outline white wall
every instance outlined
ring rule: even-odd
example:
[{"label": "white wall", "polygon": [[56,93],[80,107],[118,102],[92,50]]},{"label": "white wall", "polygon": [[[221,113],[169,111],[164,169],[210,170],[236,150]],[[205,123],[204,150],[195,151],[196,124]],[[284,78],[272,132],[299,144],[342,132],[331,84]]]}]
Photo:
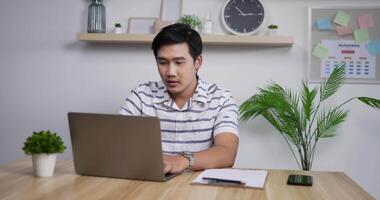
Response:
[{"label": "white wall", "polygon": [[[86,14],[89,1],[85,0],[47,1],[0,1],[0,164],[26,157],[21,150],[24,141],[33,131],[48,129],[58,132],[67,144],[68,150],[60,158],[71,159],[71,148],[66,114],[70,111],[116,113],[125,96],[132,87],[145,80],[158,80],[154,59],[148,45],[109,45],[87,44],[75,40],[75,32],[85,32]],[[307,28],[307,15],[306,6],[325,5],[380,5],[379,0],[365,1],[358,0],[322,1],[298,0],[266,0],[266,5],[269,10],[272,23],[280,24],[280,34],[295,36],[295,45],[290,48],[224,47],[204,47],[204,65],[199,75],[208,81],[215,82],[232,91],[239,104],[252,95],[260,87],[273,80],[283,85],[296,89],[304,77],[306,66]],[[378,187],[379,174],[377,168],[380,164],[380,133],[380,113],[357,102],[353,102],[346,107],[350,110],[349,118],[338,131],[339,136],[321,141],[317,149],[314,170],[344,171],[365,189],[376,198],[380,198]],[[286,144],[270,125],[259,117],[258,119],[241,125],[241,140],[236,165],[238,167],[289,169],[298,169]],[[114,0],[106,2],[108,27],[117,20],[122,21],[125,26],[129,16],[158,17],[160,1],[152,0]],[[220,9],[225,0],[184,0],[184,13],[205,16],[206,12],[210,12],[215,23],[215,32],[224,33],[220,25]],[[344,85],[337,95],[330,100],[331,104],[339,103],[353,96],[369,96],[380,98],[380,85]]]}]

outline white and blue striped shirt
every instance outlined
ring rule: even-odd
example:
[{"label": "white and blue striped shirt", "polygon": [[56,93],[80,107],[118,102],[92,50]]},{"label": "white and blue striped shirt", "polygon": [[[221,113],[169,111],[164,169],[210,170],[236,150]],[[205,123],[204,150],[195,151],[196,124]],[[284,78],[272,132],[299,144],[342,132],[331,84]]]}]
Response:
[{"label": "white and blue striped shirt", "polygon": [[166,87],[162,81],[156,82],[148,82],[140,85],[136,88],[132,90],[120,109],[119,114],[125,115],[142,116],[154,116],[160,119],[162,143],[163,152],[167,154],[173,154],[184,151],[197,152],[210,148],[213,144],[213,138],[217,135],[224,132],[229,132],[238,136],[238,107],[231,95],[231,92],[221,89],[215,84],[210,84],[199,79],[195,93],[189,101],[180,109],[170,97]]}]

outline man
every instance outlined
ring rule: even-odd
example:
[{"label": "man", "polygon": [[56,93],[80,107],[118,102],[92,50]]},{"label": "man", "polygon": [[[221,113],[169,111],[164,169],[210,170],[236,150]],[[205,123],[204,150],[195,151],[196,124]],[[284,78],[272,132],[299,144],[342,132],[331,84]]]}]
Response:
[{"label": "man", "polygon": [[222,89],[215,84],[209,84],[199,78],[197,73],[202,65],[202,42],[199,34],[188,26],[181,24],[173,24],[162,29],[153,40],[152,47],[155,56],[158,69],[162,81],[156,82],[149,82],[140,85],[132,91],[121,107],[120,114],[127,115],[156,116],[160,119],[162,139],[163,157],[165,172],[178,173],[186,170],[201,170],[211,168],[231,167],[234,163],[238,146],[238,108],[232,97],[230,92]]}]

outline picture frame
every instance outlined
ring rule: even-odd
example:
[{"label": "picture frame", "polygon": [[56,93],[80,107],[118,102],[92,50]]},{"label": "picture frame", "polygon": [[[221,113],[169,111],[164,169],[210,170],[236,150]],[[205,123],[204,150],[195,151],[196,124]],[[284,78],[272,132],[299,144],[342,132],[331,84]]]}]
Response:
[{"label": "picture frame", "polygon": [[[346,44],[344,43],[359,44],[359,43],[355,42],[354,34],[342,36],[337,35],[337,27],[341,26],[334,23],[334,19],[338,11],[342,11],[349,14],[351,18],[347,26],[355,30],[359,29],[358,17],[365,14],[369,14],[376,18],[380,17],[380,6],[319,6],[317,7],[308,7],[308,29],[307,52],[307,64],[306,77],[307,83],[322,83],[325,79],[326,73],[322,70],[330,70],[327,66],[327,60],[329,60],[332,65],[340,65],[341,61],[340,58],[343,54],[343,50],[336,48],[331,48],[331,44]],[[380,84],[380,55],[375,56],[374,58],[376,65],[372,65],[369,69],[372,73],[373,77],[354,77],[350,74],[351,70],[354,74],[361,69],[367,70],[366,66],[362,64],[356,65],[357,61],[355,58],[355,54],[347,56],[353,58],[352,62],[356,64],[351,64],[351,62],[346,62],[346,76],[344,82],[346,84]],[[329,49],[329,55],[324,60],[313,55],[313,52],[318,44],[321,44]],[[317,19],[330,19],[332,24],[331,31],[325,31],[317,30]],[[371,40],[380,36],[380,30],[376,28],[370,28],[368,32]],[[330,52],[335,52],[340,50],[341,54],[333,54],[333,59],[336,55],[337,64],[332,58],[331,60]],[[375,27],[380,27],[380,21],[376,20]],[[367,43],[360,43],[360,47],[361,47]],[[356,49],[354,52],[359,52],[360,49]]]},{"label": "picture frame", "polygon": [[128,24],[127,33],[132,34],[150,34],[154,33],[154,25],[157,19],[158,18],[152,17],[130,17],[128,21]]},{"label": "picture frame", "polygon": [[181,0],[161,0],[160,19],[162,21],[177,21],[181,18],[182,14],[182,9],[183,1]]}]

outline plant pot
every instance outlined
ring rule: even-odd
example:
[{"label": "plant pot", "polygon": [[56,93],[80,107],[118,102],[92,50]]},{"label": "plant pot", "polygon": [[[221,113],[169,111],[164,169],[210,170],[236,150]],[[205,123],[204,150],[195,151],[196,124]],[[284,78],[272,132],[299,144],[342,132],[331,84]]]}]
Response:
[{"label": "plant pot", "polygon": [[277,35],[278,31],[278,29],[268,29],[268,33],[267,31],[268,35],[269,36],[273,36]]},{"label": "plant pot", "polygon": [[115,27],[114,29],[114,33],[117,34],[122,34],[122,32],[123,32],[121,27]]},{"label": "plant pot", "polygon": [[35,176],[40,177],[49,177],[53,176],[55,167],[56,159],[56,154],[33,154],[32,157],[34,173]]}]

